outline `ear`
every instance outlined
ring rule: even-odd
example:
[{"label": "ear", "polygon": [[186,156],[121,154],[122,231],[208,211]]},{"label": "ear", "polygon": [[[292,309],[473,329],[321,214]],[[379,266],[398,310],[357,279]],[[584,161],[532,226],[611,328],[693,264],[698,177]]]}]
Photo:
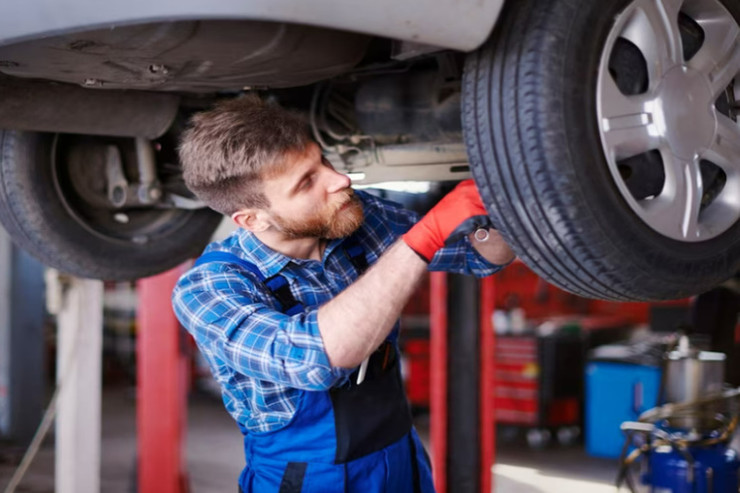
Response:
[{"label": "ear", "polygon": [[232,214],[231,217],[235,224],[251,232],[261,232],[266,230],[270,225],[268,213],[262,209],[252,208],[245,208],[247,209],[242,209]]}]

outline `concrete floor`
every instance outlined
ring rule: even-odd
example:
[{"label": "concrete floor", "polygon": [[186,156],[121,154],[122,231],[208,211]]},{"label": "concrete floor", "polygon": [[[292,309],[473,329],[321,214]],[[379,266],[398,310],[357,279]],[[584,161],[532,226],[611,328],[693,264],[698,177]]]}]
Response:
[{"label": "concrete floor", "polygon": [[533,450],[525,445],[499,445],[497,449],[497,461],[494,467],[494,492],[502,493],[616,493],[614,482],[617,471],[617,464],[615,460],[598,459],[586,455],[581,445],[562,447],[557,445],[541,450]]},{"label": "concrete floor", "polygon": [[[613,484],[616,468],[615,461],[589,458],[580,446],[563,447],[555,445],[543,450],[531,450],[521,439],[499,443],[493,490],[497,493],[598,493],[615,492]],[[214,397],[199,395],[190,400],[187,445],[188,471],[192,493],[215,493],[235,491],[236,480],[242,468],[243,456],[240,435],[234,423]],[[115,388],[105,390],[103,397],[103,429],[101,467],[101,493],[135,493],[135,401],[132,389]],[[53,493],[54,452],[52,439],[47,439],[17,492]],[[5,489],[22,452],[0,445],[0,492]],[[427,419],[420,419],[417,425],[421,434],[425,436]]]}]

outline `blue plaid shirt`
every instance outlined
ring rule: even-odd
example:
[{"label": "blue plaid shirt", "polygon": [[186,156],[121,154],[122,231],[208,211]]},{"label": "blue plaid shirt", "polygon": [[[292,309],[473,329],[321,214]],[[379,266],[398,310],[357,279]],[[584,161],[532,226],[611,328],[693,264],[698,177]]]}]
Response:
[{"label": "blue plaid shirt", "polygon": [[[288,281],[294,297],[306,307],[303,313],[289,317],[276,309],[275,299],[256,275],[237,265],[220,262],[208,262],[190,270],[181,277],[173,293],[173,307],[182,325],[191,333],[220,385],[226,409],[240,425],[253,432],[268,432],[286,425],[294,415],[301,391],[323,391],[345,382],[353,370],[330,366],[316,320],[318,307],[330,300],[358,278],[358,273],[342,247],[342,239],[330,241],[324,251],[322,261],[292,258],[271,250],[252,234],[240,229],[223,241],[210,244],[205,251],[227,251],[256,265],[266,278],[279,273]],[[418,215],[390,202],[359,191],[366,220],[355,235],[364,250],[370,265],[418,220]],[[439,250],[428,269],[486,276],[501,269],[483,259],[465,237],[456,244]],[[397,339],[399,326],[397,322],[390,336]]]}]

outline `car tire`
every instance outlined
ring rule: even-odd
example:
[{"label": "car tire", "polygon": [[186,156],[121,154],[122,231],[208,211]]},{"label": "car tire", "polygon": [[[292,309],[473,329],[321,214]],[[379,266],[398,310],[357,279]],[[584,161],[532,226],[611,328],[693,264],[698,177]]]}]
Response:
[{"label": "car tire", "polygon": [[[464,135],[472,172],[492,219],[521,260],[541,276],[561,288],[586,297],[620,301],[676,299],[706,291],[740,270],[740,230],[738,190],[740,164],[715,166],[724,181],[713,189],[730,215],[712,217],[724,223],[711,234],[698,227],[685,229],[704,239],[673,237],[660,229],[672,225],[639,216],[650,201],[668,192],[666,176],[677,141],[662,146],[661,164],[655,167],[658,176],[640,180],[658,183],[648,192],[635,192],[640,184],[624,184],[622,161],[616,169],[603,139],[605,132],[598,115],[605,62],[611,75],[620,32],[619,16],[637,7],[635,1],[595,2],[588,0],[519,0],[507,2],[489,42],[467,57],[464,71],[462,114]],[[718,0],[685,0],[683,8],[695,10],[694,4],[723,7],[735,22],[740,18],[740,5]],[[638,58],[624,66],[626,72],[639,72],[644,69]],[[648,86],[657,94],[666,88],[646,74]],[[689,44],[681,31],[682,47]],[[702,208],[699,219],[710,209]],[[641,158],[656,157],[646,152]],[[649,0],[659,6],[663,0]],[[703,199],[710,188],[705,184]],[[739,138],[732,145],[740,146]]]},{"label": "car tire", "polygon": [[220,222],[221,216],[207,209],[189,210],[171,209],[143,209],[130,213],[135,217],[127,225],[101,224],[99,218],[111,215],[110,211],[88,217],[80,202],[75,202],[74,189],[62,176],[68,168],[67,164],[54,159],[56,142],[55,135],[32,132],[0,131],[0,221],[16,244],[36,257],[43,263],[66,273],[80,277],[110,280],[130,280],[144,277],[163,271],[199,254]]}]

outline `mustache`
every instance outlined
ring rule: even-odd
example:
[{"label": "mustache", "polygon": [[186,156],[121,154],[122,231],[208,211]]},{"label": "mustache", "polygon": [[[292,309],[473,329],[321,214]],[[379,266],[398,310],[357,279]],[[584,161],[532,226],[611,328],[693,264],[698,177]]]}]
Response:
[{"label": "mustache", "polygon": [[335,210],[338,210],[350,203],[354,202],[359,203],[359,197],[355,195],[354,190],[350,188],[348,188],[341,191],[340,193],[345,196],[338,204]]}]

